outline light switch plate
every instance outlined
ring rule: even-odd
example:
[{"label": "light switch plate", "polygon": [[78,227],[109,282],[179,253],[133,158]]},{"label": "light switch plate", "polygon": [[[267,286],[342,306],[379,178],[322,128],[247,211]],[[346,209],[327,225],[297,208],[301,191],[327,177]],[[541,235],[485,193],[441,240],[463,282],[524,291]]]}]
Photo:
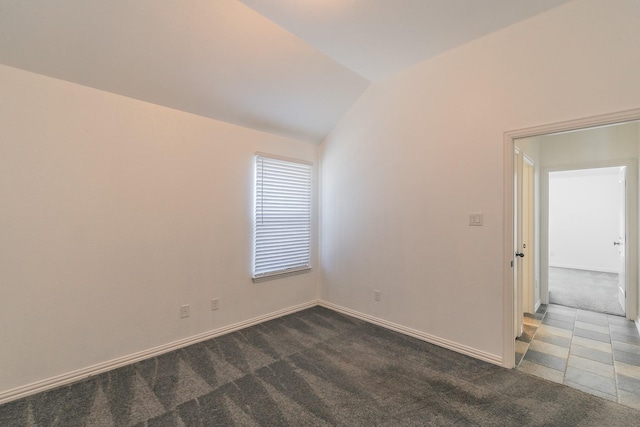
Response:
[{"label": "light switch plate", "polygon": [[483,224],[483,213],[469,213],[469,226],[482,226]]}]

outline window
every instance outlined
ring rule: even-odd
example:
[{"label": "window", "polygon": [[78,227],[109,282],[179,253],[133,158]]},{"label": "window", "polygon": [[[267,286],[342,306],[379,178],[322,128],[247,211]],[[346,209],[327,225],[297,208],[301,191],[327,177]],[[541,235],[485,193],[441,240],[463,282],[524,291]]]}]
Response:
[{"label": "window", "polygon": [[311,215],[311,163],[257,153],[255,165],[255,203],[253,276],[254,280],[272,276],[310,269]]}]

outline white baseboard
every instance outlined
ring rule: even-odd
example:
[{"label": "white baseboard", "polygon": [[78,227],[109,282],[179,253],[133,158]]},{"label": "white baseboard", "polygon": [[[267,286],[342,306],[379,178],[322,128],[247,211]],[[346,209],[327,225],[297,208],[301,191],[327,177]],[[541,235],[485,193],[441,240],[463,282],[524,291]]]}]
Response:
[{"label": "white baseboard", "polygon": [[578,270],[591,271],[609,273],[613,273],[617,274],[619,270],[615,269],[603,268],[592,266],[588,266],[574,265],[566,264],[550,263],[547,267],[552,267],[570,269]]},{"label": "white baseboard", "polygon": [[[0,392],[0,405],[24,397],[69,384],[127,365],[150,358],[200,342],[223,335],[277,318],[319,305],[324,307],[409,336],[494,364],[504,366],[502,357],[491,354],[394,323],[339,306],[335,304],[320,300],[313,300],[308,302],[230,325],[183,339],[101,363],[2,392]],[[640,323],[636,323],[640,330]]]},{"label": "white baseboard", "polygon": [[326,308],[351,316],[382,327],[443,347],[496,365],[504,366],[504,362],[502,357],[488,353],[466,346],[435,336],[410,328],[372,316],[349,309],[326,301],[320,300],[319,305]]},{"label": "white baseboard", "polygon": [[319,305],[317,299],[308,302],[267,314],[183,339],[114,359],[64,374],[5,391],[0,393],[0,404],[69,384],[127,365],[153,357],[232,332]]}]

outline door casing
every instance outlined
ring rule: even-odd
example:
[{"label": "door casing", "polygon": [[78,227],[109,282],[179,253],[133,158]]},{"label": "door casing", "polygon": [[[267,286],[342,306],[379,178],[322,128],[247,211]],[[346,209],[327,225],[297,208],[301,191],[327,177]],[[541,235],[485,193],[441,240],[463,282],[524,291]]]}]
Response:
[{"label": "door casing", "polygon": [[[625,111],[522,129],[505,132],[503,146],[504,173],[503,178],[504,237],[503,244],[503,344],[502,366],[512,369],[515,365],[515,327],[514,317],[516,312],[514,301],[515,296],[513,264],[515,260],[514,227],[514,141],[518,139],[543,135],[640,120],[640,108]],[[628,184],[627,189],[627,204],[633,204],[636,215],[634,222],[627,216],[627,235],[633,237],[627,247],[627,282],[635,285],[627,287],[627,317],[636,321],[638,308],[637,255],[637,185],[633,186],[633,193]],[[543,247],[541,234],[540,254],[541,276],[540,291],[542,297],[548,294],[547,276],[548,250]],[[628,170],[628,177],[633,175],[632,183],[637,184],[637,171],[633,163],[633,170]],[[634,269],[628,267],[632,257]],[[545,212],[541,199],[541,212]],[[541,229],[543,219],[541,214]]]},{"label": "door casing", "polygon": [[535,240],[535,174],[535,162],[523,153],[522,168],[522,208],[521,212],[522,216],[522,243],[521,252],[525,255],[522,261],[523,272],[522,277],[522,294],[523,302],[522,307],[524,313],[534,313],[538,307],[539,301],[536,301],[535,284],[535,255],[536,251]]}]

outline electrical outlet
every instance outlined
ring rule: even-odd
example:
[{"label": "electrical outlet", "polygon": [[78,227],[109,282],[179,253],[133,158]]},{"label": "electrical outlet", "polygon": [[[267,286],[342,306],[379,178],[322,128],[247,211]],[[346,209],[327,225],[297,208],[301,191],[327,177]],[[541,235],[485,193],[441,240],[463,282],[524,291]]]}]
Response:
[{"label": "electrical outlet", "polygon": [[190,307],[187,303],[187,305],[182,305],[180,308],[180,317],[183,318],[189,317],[190,313]]},{"label": "electrical outlet", "polygon": [[469,220],[468,225],[471,226],[483,226],[483,213],[479,212],[475,213],[469,213]]},{"label": "electrical outlet", "polygon": [[380,301],[380,290],[374,290],[374,297],[375,301]]},{"label": "electrical outlet", "polygon": [[214,298],[212,299],[211,300],[211,310],[218,310],[219,306],[219,300],[218,298]]}]

